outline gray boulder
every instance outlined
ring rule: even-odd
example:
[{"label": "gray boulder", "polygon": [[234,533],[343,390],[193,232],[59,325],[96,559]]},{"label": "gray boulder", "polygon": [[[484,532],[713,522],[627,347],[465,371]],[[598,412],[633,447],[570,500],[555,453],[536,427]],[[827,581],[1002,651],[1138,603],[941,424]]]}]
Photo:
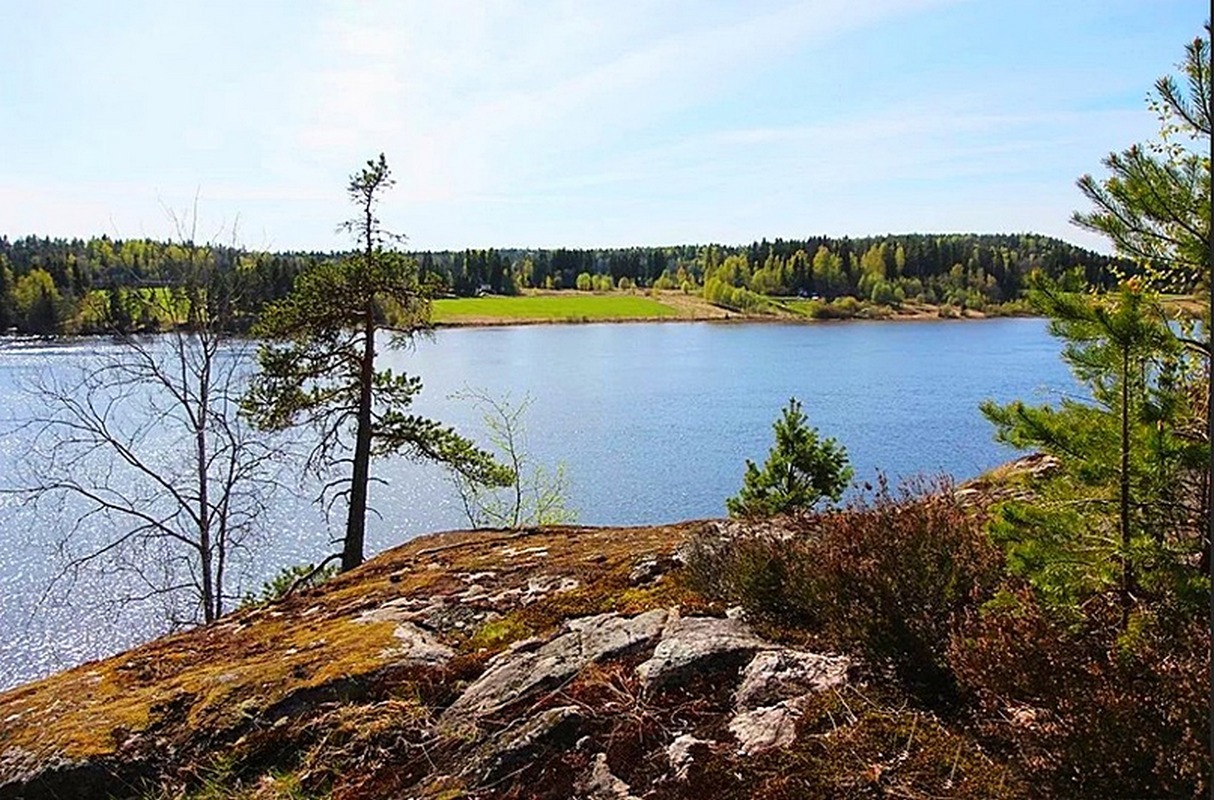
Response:
[{"label": "gray boulder", "polygon": [[727,727],[737,741],[740,755],[752,755],[776,748],[786,747],[795,741],[797,720],[801,717],[806,703],[814,694],[845,684],[852,663],[849,658],[788,649],[776,649],[758,653],[745,668],[735,696],[736,712]]},{"label": "gray boulder", "polygon": [[686,676],[690,672],[702,669],[718,669],[742,665],[757,651],[775,647],[755,635],[747,624],[739,620],[708,617],[682,617],[672,613],[668,618],[652,657],[636,668],[646,691],[653,691],[673,680]]},{"label": "gray boulder", "polygon": [[743,670],[741,681],[735,695],[736,706],[741,710],[756,709],[841,685],[846,681],[848,671],[852,664],[851,660],[843,656],[826,655],[789,649],[777,649],[758,653]]},{"label": "gray boulder", "polygon": [[522,700],[556,688],[573,677],[586,666],[647,647],[657,639],[667,618],[667,611],[654,610],[634,617],[606,614],[571,620],[566,623],[566,632],[538,647],[530,646],[504,652],[491,661],[488,667],[439,718],[440,730],[452,731],[499,713]]},{"label": "gray boulder", "polygon": [[781,703],[776,706],[756,709],[739,713],[731,719],[728,728],[738,742],[740,755],[752,755],[775,748],[786,747],[796,740],[796,721],[801,716],[798,710],[786,703]]}]

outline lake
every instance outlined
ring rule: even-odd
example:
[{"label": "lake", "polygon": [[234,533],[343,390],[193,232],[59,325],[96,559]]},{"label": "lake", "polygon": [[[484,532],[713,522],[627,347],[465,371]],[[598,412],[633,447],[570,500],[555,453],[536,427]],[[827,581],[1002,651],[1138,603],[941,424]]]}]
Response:
[{"label": "lake", "polygon": [[[384,363],[423,376],[425,387],[415,407],[475,437],[483,430],[478,411],[449,396],[469,386],[486,390],[491,396],[534,399],[525,419],[529,453],[536,462],[567,467],[570,501],[585,524],[645,524],[724,515],[724,499],[738,490],[747,456],[761,462],[772,442],[771,424],[791,395],[800,399],[811,424],[847,447],[858,481],[872,480],[880,469],[892,478],[920,474],[970,477],[1016,455],[992,440],[992,428],[977,410],[982,399],[1044,401],[1076,388],[1042,319],[1007,319],[980,321],[854,322],[810,325],[681,323],[561,325],[444,329],[409,350],[385,352]],[[86,579],[70,592],[42,597],[56,566],[48,550],[62,522],[50,508],[35,510],[0,496],[0,689],[127,646],[147,637],[146,609],[118,618],[98,614],[89,597],[102,589],[102,579]],[[369,518],[368,553],[385,549],[421,533],[467,526],[446,475],[435,467],[388,459],[374,469],[389,485],[371,487],[371,497],[381,516]],[[313,505],[300,499],[282,503],[267,522],[268,536],[244,581],[252,589],[284,565],[308,561],[330,551],[329,536],[342,530],[341,518],[327,524]],[[114,345],[104,340],[0,343],[0,407],[5,418],[21,417],[31,402],[18,388],[23,376],[85,364]],[[0,438],[0,482],[12,474],[29,447],[18,433]]]}]

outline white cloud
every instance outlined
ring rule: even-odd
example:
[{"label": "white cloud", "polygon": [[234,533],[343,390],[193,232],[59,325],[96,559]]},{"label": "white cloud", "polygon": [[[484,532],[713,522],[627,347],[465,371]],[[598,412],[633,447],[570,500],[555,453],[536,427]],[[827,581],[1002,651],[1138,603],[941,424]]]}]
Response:
[{"label": "white cloud", "polygon": [[937,4],[923,0],[890,0],[862,3],[840,0],[739,6],[705,15],[703,4],[634,1],[612,4],[515,2],[337,6],[336,17],[324,23],[332,42],[311,80],[313,105],[297,143],[349,164],[383,148],[402,177],[400,195],[412,204],[511,191],[567,166],[567,161],[654,128],[677,112],[713,101],[724,89],[742,86],[747,78],[778,61],[792,47],[802,48],[889,17]]},{"label": "white cloud", "polygon": [[[1081,17],[1040,4],[1041,21],[1024,16],[1013,47],[984,58],[1003,32],[969,28],[990,16],[989,8],[941,0],[757,0],[723,3],[683,0],[408,0],[303,5],[289,25],[250,4],[238,47],[226,51],[200,30],[190,59],[176,58],[171,69],[136,47],[128,54],[86,39],[75,42],[78,65],[99,64],[71,95],[75,73],[13,96],[25,126],[9,126],[0,193],[0,223],[9,233],[165,235],[160,199],[183,208],[200,188],[203,211],[221,222],[240,214],[247,244],[328,248],[348,244],[332,228],[349,213],[342,189],[351,170],[383,150],[399,182],[382,209],[390,227],[415,232],[417,247],[651,242],[918,227],[1043,227],[1030,221],[1079,202],[1070,184],[1081,171],[1099,171],[1099,156],[1151,136],[1153,124],[1140,99],[1153,78],[1044,50],[1028,34]],[[186,22],[228,23],[222,14],[195,10]],[[134,20],[124,36],[136,43],[147,31]],[[181,109],[149,100],[182,97]],[[108,95],[115,77],[135,77]],[[926,35],[902,40],[902,26]],[[162,41],[153,55],[176,50]]]}]

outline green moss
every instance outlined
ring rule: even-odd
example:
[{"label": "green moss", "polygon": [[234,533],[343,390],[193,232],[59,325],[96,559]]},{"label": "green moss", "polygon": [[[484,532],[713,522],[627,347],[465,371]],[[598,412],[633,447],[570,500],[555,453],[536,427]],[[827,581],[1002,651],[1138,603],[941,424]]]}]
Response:
[{"label": "green moss", "polygon": [[466,646],[469,650],[490,649],[499,649],[512,643],[526,638],[534,632],[514,615],[505,617],[489,621],[482,625],[469,639]]}]

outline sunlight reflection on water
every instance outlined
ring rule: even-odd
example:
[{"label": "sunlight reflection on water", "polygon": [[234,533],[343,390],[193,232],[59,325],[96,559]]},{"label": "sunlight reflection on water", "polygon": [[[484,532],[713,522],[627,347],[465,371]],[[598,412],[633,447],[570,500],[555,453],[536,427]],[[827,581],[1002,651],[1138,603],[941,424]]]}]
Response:
[{"label": "sunlight reflection on water", "polygon": [[[834,325],[717,325],[697,323],[518,327],[444,330],[407,352],[386,352],[383,364],[420,374],[426,383],[416,408],[476,437],[482,427],[476,411],[448,396],[468,386],[535,398],[526,420],[530,453],[541,463],[567,462],[571,501],[587,524],[639,524],[722,515],[724,498],[737,490],[745,457],[761,459],[770,445],[770,423],[791,394],[801,398],[811,423],[847,446],[859,480],[870,480],[879,466],[893,476],[944,471],[965,478],[1015,455],[997,444],[976,406],[983,398],[1041,400],[1073,385],[1042,320],[1013,319],[978,322],[849,323]],[[69,591],[41,597],[57,566],[49,551],[65,521],[51,508],[23,507],[15,496],[0,495],[0,688],[130,646],[157,630],[157,609],[151,604],[129,606],[117,617],[100,613],[96,600],[111,591],[103,578],[87,575]],[[443,471],[397,459],[382,462],[377,469],[390,485],[372,487],[372,500],[383,515],[369,520],[368,553],[377,552],[425,532],[461,527],[464,521]],[[26,461],[28,442],[10,423],[30,408],[19,384],[32,375],[88,363],[116,345],[104,339],[56,341],[12,340],[0,341],[0,484],[10,485]],[[241,588],[254,590],[283,565],[312,561],[330,550],[330,531],[341,530],[341,518],[328,525],[310,500],[314,487],[299,500],[281,502],[265,523],[266,535]]]}]

